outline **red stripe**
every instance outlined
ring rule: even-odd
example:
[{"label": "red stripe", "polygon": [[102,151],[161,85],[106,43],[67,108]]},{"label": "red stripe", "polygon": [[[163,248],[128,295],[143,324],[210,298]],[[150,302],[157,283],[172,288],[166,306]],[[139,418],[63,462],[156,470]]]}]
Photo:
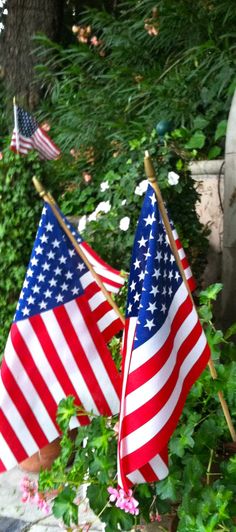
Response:
[{"label": "red stripe", "polygon": [[9,395],[12,401],[26,425],[29,431],[32,435],[39,448],[47,445],[49,441],[38,422],[37,419],[27,401],[6,363],[4,359],[1,368],[1,372],[2,380]]},{"label": "red stripe", "polygon": [[[90,365],[86,353],[85,353],[64,306],[61,306],[54,309],[54,313],[60,326],[69,347],[76,361],[84,380],[97,407],[100,412],[108,413],[108,415],[111,415],[111,411],[98,382]],[[89,308],[88,310],[82,301],[82,309],[80,308],[81,304],[76,301],[82,315],[84,311],[89,313]],[[88,345],[88,355],[90,350]],[[82,300],[83,296],[78,299]],[[90,318],[91,320],[91,313]]]},{"label": "red stripe", "polygon": [[[119,398],[120,397],[121,387],[121,378],[119,373],[112,358],[111,354],[107,347],[105,343],[101,342],[101,334],[96,324],[93,320],[89,319],[89,315],[84,317],[86,323],[87,329],[88,329],[93,340],[97,350],[102,360],[108,374],[111,380],[113,386]],[[81,305],[82,300],[80,296],[79,300]],[[78,299],[77,302],[78,305]]]},{"label": "red stripe", "polygon": [[12,428],[2,410],[1,408],[0,410],[0,420],[1,432],[6,442],[12,453],[15,457],[17,462],[20,462],[27,458],[28,456],[20,441],[17,436],[15,432]]},{"label": "red stripe", "polygon": [[[45,355],[52,369],[66,396],[71,395],[75,396],[75,404],[79,407],[82,403],[78,395],[60,358],[60,353],[57,352],[47,330],[47,329],[40,315],[34,315],[30,320],[35,333],[41,345]],[[83,415],[78,417],[81,425],[85,425],[90,423],[89,417]],[[59,326],[61,325],[59,321]]]},{"label": "red stripe", "polygon": [[120,319],[118,318],[111,323],[111,324],[105,328],[103,332],[101,333],[106,343],[110,341],[113,337],[115,335],[120,332],[123,327],[123,325]]},{"label": "red stripe", "polygon": [[179,308],[171,324],[169,335],[166,341],[158,352],[146,362],[129,374],[129,381],[127,387],[127,391],[126,395],[130,393],[135,390],[147,381],[160,370],[167,360],[172,350],[176,334],[184,321],[191,312],[193,307],[191,300],[187,295],[186,299]]},{"label": "red stripe", "polygon": [[[87,242],[82,241],[80,245],[87,250],[87,252],[91,254],[96,261],[105,269],[121,277],[121,272],[115,269],[105,262],[87,243]],[[119,284],[123,285],[125,279],[121,278],[121,283]],[[110,278],[109,281],[110,283]]]},{"label": "red stripe", "polygon": [[10,333],[13,346],[21,362],[33,385],[37,391],[39,395],[43,401],[47,406],[47,411],[52,420],[55,425],[55,427],[59,430],[55,420],[57,408],[57,404],[47,385],[46,381],[42,377],[36,365],[26,344],[19,331],[16,323],[13,323]]},{"label": "red stripe", "polygon": [[0,460],[0,473],[7,471],[6,470],[6,469],[1,459]]},{"label": "red stripe", "polygon": [[168,378],[164,386],[150,399],[132,413],[126,416],[123,421],[122,428],[122,437],[133,432],[134,431],[154,417],[163,407],[167,402],[173,391],[175,389],[178,378],[181,371],[181,367],[187,355],[192,349],[201,335],[202,331],[202,328],[199,322],[198,322],[193,330],[180,347],[177,354],[176,362],[171,374]]},{"label": "red stripe", "polygon": [[202,355],[188,374],[185,379],[183,388],[178,401],[172,415],[161,431],[156,434],[152,439],[135,451],[121,459],[121,466],[126,475],[133,471],[142,467],[145,463],[150,461],[155,456],[160,453],[168,441],[176,426],[184,405],[188,393],[191,387],[198,378],[202,372],[204,370],[209,359],[210,353],[209,347],[207,344],[202,354]]}]

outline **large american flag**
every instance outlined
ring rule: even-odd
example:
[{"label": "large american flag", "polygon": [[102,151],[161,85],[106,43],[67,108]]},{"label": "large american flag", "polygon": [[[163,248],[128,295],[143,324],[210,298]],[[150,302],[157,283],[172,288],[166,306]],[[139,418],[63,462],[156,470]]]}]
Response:
[{"label": "large american flag", "polygon": [[120,415],[118,455],[118,484],[127,490],[130,485],[137,483],[150,482],[165,478],[168,474],[168,460],[167,447],[168,441],[176,426],[189,390],[207,364],[210,354],[209,348],[195,308],[182,279],[169,245],[168,238],[157,205],[156,196],[150,184],[145,197],[135,237],[129,283],[123,351],[123,360],[122,393]]},{"label": "large american flag", "polygon": [[30,150],[35,149],[39,154],[40,158],[48,160],[55,159],[61,154],[60,150],[54,143],[47,134],[38,124],[33,116],[20,107],[14,105],[14,113],[15,123],[10,146],[11,149],[21,154],[27,154]]},{"label": "large american flag", "polygon": [[[76,398],[76,405],[82,405],[89,412],[111,415],[119,411],[120,377],[105,341],[122,328],[122,323],[111,308],[88,269],[59,225],[49,205],[45,204],[43,210],[30,261],[5,350],[0,376],[0,471],[8,470],[59,436],[59,431],[56,421],[57,406],[61,399],[71,394]],[[72,420],[70,428],[89,423],[89,416],[82,415]],[[76,238],[80,239],[67,220],[68,225]],[[106,266],[105,262],[103,273],[106,277]]]}]

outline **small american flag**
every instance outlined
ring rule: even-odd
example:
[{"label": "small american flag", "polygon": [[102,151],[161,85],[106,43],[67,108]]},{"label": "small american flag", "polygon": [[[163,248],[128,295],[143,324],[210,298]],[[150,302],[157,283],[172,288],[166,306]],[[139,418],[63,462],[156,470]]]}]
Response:
[{"label": "small american flag", "polygon": [[[57,406],[61,399],[71,394],[76,398],[76,405],[82,405],[89,412],[111,415],[119,411],[120,377],[104,339],[110,338],[111,334],[121,329],[123,325],[109,305],[90,272],[59,225],[49,205],[45,204],[27,272],[8,339],[0,374],[0,471],[8,470],[59,436],[59,431],[56,421]],[[89,423],[89,416],[84,415],[73,419],[70,428]],[[67,221],[68,225],[77,237],[76,233]]]},{"label": "small american flag", "polygon": [[[183,408],[187,393],[207,364],[210,354],[209,348],[195,308],[182,279],[169,245],[168,238],[158,208],[154,191],[149,184],[145,198],[135,237],[130,275],[123,350],[123,361],[122,392],[119,431],[118,460],[118,484],[126,490],[133,484],[154,481],[165,478],[168,474],[168,460],[167,447],[168,441],[175,428]],[[185,269],[189,267],[185,262]]]},{"label": "small american flag", "polygon": [[10,146],[10,149],[21,154],[27,154],[30,150],[35,149],[39,154],[40,158],[49,160],[58,158],[61,152],[59,148],[54,143],[47,134],[38,124],[34,117],[20,107],[14,106],[14,114],[15,124]]}]

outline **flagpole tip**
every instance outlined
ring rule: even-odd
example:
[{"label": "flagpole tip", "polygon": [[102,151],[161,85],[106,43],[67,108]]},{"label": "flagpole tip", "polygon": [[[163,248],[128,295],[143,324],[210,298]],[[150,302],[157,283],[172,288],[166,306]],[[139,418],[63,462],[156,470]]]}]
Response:
[{"label": "flagpole tip", "polygon": [[14,95],[13,100],[13,104],[15,107],[16,103],[16,97]]},{"label": "flagpole tip", "polygon": [[36,190],[38,192],[39,196],[43,197],[47,194],[41,183],[37,178],[36,176],[33,176],[32,180]]},{"label": "flagpole tip", "polygon": [[153,182],[156,180],[154,167],[153,164],[152,160],[147,149],[146,151],[145,149],[144,166],[147,179],[151,182]]}]

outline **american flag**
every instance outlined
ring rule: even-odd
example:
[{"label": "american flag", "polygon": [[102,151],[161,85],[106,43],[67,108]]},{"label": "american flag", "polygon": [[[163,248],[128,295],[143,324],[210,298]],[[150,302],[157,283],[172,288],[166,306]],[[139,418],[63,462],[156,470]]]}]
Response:
[{"label": "american flag", "polygon": [[187,393],[207,364],[210,354],[209,348],[195,308],[182,279],[169,245],[168,238],[157,205],[156,196],[150,184],[145,197],[135,237],[129,283],[123,351],[123,366],[118,453],[118,484],[126,490],[133,484],[156,481],[165,478],[168,474],[168,460],[167,447],[168,441],[175,428],[183,408]]},{"label": "american flag", "polygon": [[61,154],[60,150],[54,143],[47,134],[38,124],[34,117],[20,107],[14,106],[14,114],[15,124],[10,146],[11,150],[15,151],[21,154],[27,154],[30,150],[35,149],[39,154],[40,158],[48,160],[55,159]]},{"label": "american flag", "polygon": [[[45,204],[43,210],[30,261],[5,350],[0,376],[0,471],[10,469],[58,437],[59,431],[56,421],[57,406],[61,399],[71,394],[76,398],[76,405],[82,405],[89,412],[111,415],[119,411],[120,377],[104,339],[110,338],[111,334],[122,328],[122,324],[107,302],[86,266],[59,225],[49,205]],[[84,415],[73,419],[70,428],[89,423],[89,417]],[[67,220],[68,227],[75,233]]]}]

